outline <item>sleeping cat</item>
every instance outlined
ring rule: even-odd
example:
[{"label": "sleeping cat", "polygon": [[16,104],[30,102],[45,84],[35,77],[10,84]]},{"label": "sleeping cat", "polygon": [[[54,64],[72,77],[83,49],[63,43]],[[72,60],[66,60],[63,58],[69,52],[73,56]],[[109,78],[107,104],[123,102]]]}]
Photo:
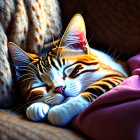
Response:
[{"label": "sleeping cat", "polygon": [[37,55],[28,53],[24,51],[13,43],[9,41],[9,48],[13,62],[14,62],[19,89],[23,99],[26,103],[30,103],[26,111],[26,114],[29,119],[33,121],[41,121],[47,118],[50,123],[60,126],[64,126],[68,124],[72,119],[78,115],[90,105],[97,97],[111,89],[121,83],[127,76],[121,65],[116,63],[111,57],[104,53],[90,48],[87,41],[86,36],[85,24],[83,19],[80,14],[76,14],[72,19],[67,28],[63,36],[60,40],[54,42],[48,45],[44,48],[44,52]]}]

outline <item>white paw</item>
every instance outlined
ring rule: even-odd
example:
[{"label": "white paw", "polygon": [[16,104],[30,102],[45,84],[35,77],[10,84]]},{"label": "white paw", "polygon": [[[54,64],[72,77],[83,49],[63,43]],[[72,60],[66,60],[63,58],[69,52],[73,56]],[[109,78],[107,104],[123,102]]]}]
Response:
[{"label": "white paw", "polygon": [[48,121],[53,124],[59,126],[64,126],[68,124],[72,119],[78,115],[85,109],[89,106],[90,103],[82,97],[80,96],[78,96],[74,98],[67,101],[67,102],[60,105],[57,105],[53,107],[49,110],[48,117]]},{"label": "white paw", "polygon": [[47,115],[50,108],[50,106],[42,102],[37,102],[32,104],[27,108],[26,113],[27,118],[33,121],[41,121],[45,119]]},{"label": "white paw", "polygon": [[57,105],[59,106],[55,106],[51,108],[48,114],[48,120],[51,124],[59,126],[64,126],[68,124],[71,120],[72,119],[71,116],[68,111],[67,108],[66,108],[61,105]]}]

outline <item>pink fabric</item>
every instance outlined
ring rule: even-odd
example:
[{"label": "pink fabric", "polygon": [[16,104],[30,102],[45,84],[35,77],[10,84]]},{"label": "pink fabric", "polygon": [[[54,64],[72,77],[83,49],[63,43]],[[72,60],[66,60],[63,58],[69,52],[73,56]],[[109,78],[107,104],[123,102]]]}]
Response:
[{"label": "pink fabric", "polygon": [[139,54],[129,59],[128,64],[129,64],[132,75],[121,84],[108,92],[104,94],[97,99],[84,111],[77,117],[72,121],[72,127],[82,132],[87,136],[95,140],[140,140],[140,54]]}]

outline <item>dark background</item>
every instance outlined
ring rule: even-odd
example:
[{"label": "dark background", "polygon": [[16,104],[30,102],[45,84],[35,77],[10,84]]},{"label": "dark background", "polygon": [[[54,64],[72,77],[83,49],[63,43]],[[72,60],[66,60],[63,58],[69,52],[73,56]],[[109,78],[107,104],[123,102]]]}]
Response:
[{"label": "dark background", "polygon": [[124,58],[127,59],[135,55],[139,52],[140,52],[140,1],[138,0],[60,0],[60,5],[62,12],[63,27],[65,29],[67,25],[73,16],[77,13],[78,13],[82,14],[85,20],[87,31],[87,38],[91,47],[97,48],[106,52],[110,54],[114,57]]}]

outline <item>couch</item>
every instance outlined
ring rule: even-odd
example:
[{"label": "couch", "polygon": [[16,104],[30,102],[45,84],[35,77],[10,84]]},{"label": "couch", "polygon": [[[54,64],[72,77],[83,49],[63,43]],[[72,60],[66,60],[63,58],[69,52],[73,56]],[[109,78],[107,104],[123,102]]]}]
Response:
[{"label": "couch", "polygon": [[[28,120],[25,116],[25,114],[21,113],[22,109],[19,111],[13,111],[13,108],[3,109],[0,110],[0,139],[2,140],[19,139],[50,140],[60,139],[65,140],[83,140],[87,139],[104,140],[125,140],[123,139],[132,140],[140,140],[140,133],[139,135],[140,128],[140,111],[139,107],[140,103],[139,97],[140,91],[140,57],[138,53],[140,53],[140,21],[139,19],[140,15],[139,11],[140,5],[139,1],[135,0],[132,1],[128,0],[118,1],[120,0],[105,0],[72,0],[68,1],[64,0],[60,0],[61,14],[63,26],[63,29],[65,29],[69,21],[74,14],[78,12],[84,16],[87,28],[87,37],[89,41],[89,45],[98,49],[105,51],[110,54],[115,58],[124,59],[122,60],[128,61],[129,65],[130,75],[128,79],[119,86],[101,96],[82,113],[73,120],[67,127],[63,128],[53,126],[46,121],[42,122],[32,122]],[[42,45],[37,44],[35,39],[35,42],[31,42],[27,40],[29,47],[25,49],[23,39],[19,42],[15,42],[19,45],[24,49],[33,52],[41,50]],[[8,28],[8,22],[5,21],[4,28],[5,33],[8,37],[7,36],[7,41],[12,41],[16,40],[12,37],[12,33],[16,39],[17,38],[15,30]],[[20,4],[24,4],[28,2],[26,0],[22,1],[20,1],[24,3],[13,2]],[[49,42],[51,37],[47,37],[46,42]],[[61,30],[56,33],[56,36],[60,34]],[[34,25],[34,21],[30,20],[31,23],[29,23]],[[18,105],[19,102],[15,102],[14,104]],[[36,12],[34,8],[31,7],[34,12]],[[17,29],[17,26],[14,26],[14,29]],[[13,10],[11,7],[11,13]],[[33,45],[34,49],[31,49]],[[25,34],[27,33],[24,29]],[[61,22],[58,21],[60,25]],[[9,32],[13,30],[10,34]],[[2,1],[0,3],[3,4]],[[2,17],[0,21],[2,21]],[[50,21],[55,22],[51,20]]]}]

